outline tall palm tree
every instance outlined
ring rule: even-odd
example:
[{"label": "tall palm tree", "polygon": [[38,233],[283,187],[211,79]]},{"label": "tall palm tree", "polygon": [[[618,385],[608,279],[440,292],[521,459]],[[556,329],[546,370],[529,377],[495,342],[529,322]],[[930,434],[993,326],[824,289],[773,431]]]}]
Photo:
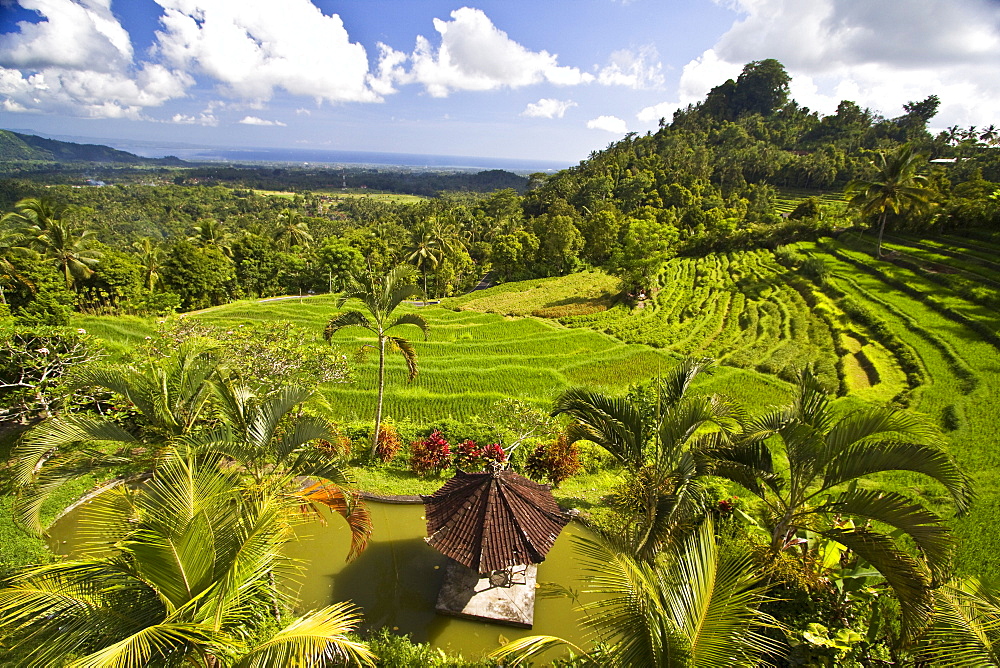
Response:
[{"label": "tall palm tree", "polygon": [[91,247],[95,240],[95,233],[91,230],[78,227],[66,221],[52,221],[48,228],[33,238],[34,243],[40,247],[43,253],[55,261],[64,275],[67,289],[72,289],[79,280],[83,280],[93,275],[93,268],[99,261],[103,254]]},{"label": "tall palm tree", "polygon": [[149,238],[142,238],[131,245],[136,251],[143,270],[145,287],[152,292],[156,287],[162,283],[162,278],[161,271],[165,256],[163,249]]},{"label": "tall palm tree", "polygon": [[426,222],[414,230],[410,246],[407,250],[406,261],[412,264],[422,273],[424,294],[427,295],[427,275],[429,271],[433,273],[444,258],[445,252],[435,235],[432,226]]},{"label": "tall palm tree", "polygon": [[277,242],[287,251],[293,246],[305,246],[312,242],[313,238],[308,230],[308,225],[299,211],[286,208],[278,214],[276,227],[273,234],[273,239]]},{"label": "tall palm tree", "polygon": [[88,505],[80,532],[93,538],[83,551],[101,549],[105,556],[66,560],[24,570],[0,590],[0,633],[8,659],[23,665],[75,665],[100,667],[205,665],[281,666],[313,666],[330,659],[372,666],[374,657],[365,645],[348,637],[361,617],[353,604],[339,603],[309,613],[274,633],[266,633],[267,617],[259,613],[275,600],[288,600],[283,580],[295,574],[281,547],[296,537],[293,528],[298,514],[296,501],[259,487],[245,488],[236,469],[221,470],[217,461],[177,457],[160,469],[145,485],[135,489],[119,487]]},{"label": "tall palm tree", "polygon": [[395,316],[395,311],[405,299],[422,296],[420,289],[408,281],[412,278],[413,268],[404,264],[396,267],[384,276],[376,276],[371,270],[363,275],[352,273],[349,278],[347,288],[338,300],[338,308],[342,308],[349,300],[358,299],[365,311],[348,310],[335,316],[327,323],[323,336],[329,341],[333,334],[346,327],[355,326],[368,330],[375,336],[379,360],[377,375],[377,399],[371,453],[375,454],[380,436],[384,394],[386,353],[393,349],[398,350],[403,356],[408,368],[410,381],[418,374],[417,355],[410,342],[402,337],[389,335],[390,330],[403,325],[413,325],[420,328],[426,341],[429,327],[423,317],[410,313]]},{"label": "tall palm tree", "polygon": [[[779,653],[780,646],[759,631],[776,623],[759,609],[767,592],[760,572],[746,553],[718,547],[711,520],[666,552],[664,558],[648,564],[604,541],[580,538],[577,545],[586,577],[582,592],[595,595],[597,599],[578,608],[582,612],[581,625],[593,631],[598,644],[589,653],[576,647],[597,666],[667,668],[675,667],[712,668],[757,666],[765,656]],[[553,636],[531,636],[508,643],[489,655],[501,661],[518,662],[568,642]]]},{"label": "tall palm tree", "polygon": [[893,153],[878,152],[873,162],[877,172],[871,179],[858,179],[851,182],[845,188],[850,204],[857,207],[864,216],[877,216],[878,228],[877,257],[882,258],[882,240],[887,217],[889,210],[896,214],[906,208],[918,210],[927,206],[931,192],[926,187],[927,177],[918,172],[928,164],[926,155],[916,152],[911,144],[901,146]]},{"label": "tall palm tree", "polygon": [[[882,574],[902,604],[903,619],[910,634],[927,623],[933,608],[932,585],[945,581],[953,545],[944,519],[904,494],[879,489],[870,482],[871,476],[890,471],[907,471],[922,474],[946,487],[960,511],[967,509],[972,497],[970,482],[945,452],[938,430],[924,418],[910,412],[878,406],[857,409],[840,416],[831,408],[828,396],[810,370],[804,370],[792,405],[773,410],[747,424],[742,438],[743,454],[737,461],[722,449],[711,454],[721,463],[716,473],[739,482],[764,502],[772,549],[775,553],[800,543],[798,533],[808,530],[844,545]],[[905,535],[917,549],[917,557],[895,542],[893,535]],[[858,521],[846,524],[848,517]]]},{"label": "tall palm tree", "polygon": [[708,505],[702,484],[704,477],[712,472],[705,454],[724,447],[729,458],[739,460],[739,450],[733,443],[733,435],[739,432],[744,415],[739,406],[715,396],[687,396],[694,379],[711,364],[709,360],[687,359],[671,369],[655,384],[653,405],[645,408],[634,401],[580,389],[569,389],[555,401],[552,415],[567,414],[575,420],[567,430],[570,441],[589,440],[604,448],[626,467],[628,479],[614,504],[629,518],[622,531],[634,554],[644,559],[651,560],[666,542],[700,522]]}]

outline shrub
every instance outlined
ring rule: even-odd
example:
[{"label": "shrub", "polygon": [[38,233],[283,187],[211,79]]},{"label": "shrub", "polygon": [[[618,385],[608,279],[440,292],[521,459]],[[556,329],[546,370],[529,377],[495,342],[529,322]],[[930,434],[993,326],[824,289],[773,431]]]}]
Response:
[{"label": "shrub", "polygon": [[499,443],[493,443],[483,446],[478,445],[475,441],[466,440],[455,445],[453,449],[453,466],[457,469],[468,472],[479,472],[485,469],[488,464],[506,462],[507,454]]},{"label": "shrub", "polygon": [[388,425],[384,424],[380,426],[379,435],[375,450],[376,457],[381,461],[386,463],[394,459],[397,454],[402,447],[402,442],[396,429],[393,425]]},{"label": "shrub", "polygon": [[435,430],[431,435],[421,440],[414,441],[411,445],[410,467],[413,472],[420,476],[430,473],[439,473],[449,466],[452,458],[450,445],[440,432]]},{"label": "shrub", "polygon": [[539,445],[529,457],[526,463],[526,470],[529,476],[537,480],[546,479],[556,488],[561,482],[581,471],[578,450],[565,434],[560,434],[556,440],[548,443]]}]

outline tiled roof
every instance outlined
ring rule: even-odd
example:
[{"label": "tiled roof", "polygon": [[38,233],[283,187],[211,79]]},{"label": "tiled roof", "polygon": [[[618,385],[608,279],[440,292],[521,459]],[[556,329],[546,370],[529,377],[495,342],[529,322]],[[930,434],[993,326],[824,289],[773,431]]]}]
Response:
[{"label": "tiled roof", "polygon": [[548,486],[536,483],[508,470],[495,473],[469,473],[459,472],[432,495],[423,497],[426,510],[427,542],[447,556],[483,574],[517,565],[541,563],[562,529],[571,519],[559,509]]}]

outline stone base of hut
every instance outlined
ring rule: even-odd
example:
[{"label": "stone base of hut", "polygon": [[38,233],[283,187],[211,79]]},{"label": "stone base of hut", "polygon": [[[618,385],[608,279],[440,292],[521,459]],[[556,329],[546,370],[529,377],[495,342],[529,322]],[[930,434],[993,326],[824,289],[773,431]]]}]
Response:
[{"label": "stone base of hut", "polygon": [[438,613],[463,618],[531,629],[533,622],[537,573],[537,565],[515,566],[508,583],[503,576],[491,577],[481,577],[473,570],[452,560],[447,567],[443,583],[439,592],[436,607]]}]

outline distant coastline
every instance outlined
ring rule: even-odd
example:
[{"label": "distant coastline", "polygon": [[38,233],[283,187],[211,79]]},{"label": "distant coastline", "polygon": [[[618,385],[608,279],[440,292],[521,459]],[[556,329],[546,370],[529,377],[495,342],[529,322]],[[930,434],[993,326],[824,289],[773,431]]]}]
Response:
[{"label": "distant coastline", "polygon": [[190,162],[271,163],[311,164],[327,166],[341,165],[362,166],[382,166],[427,169],[481,170],[500,169],[516,172],[536,172],[557,171],[572,166],[564,162],[478,157],[332,150],[267,148],[231,148],[215,147],[159,149],[148,146],[133,146],[120,142],[114,142],[113,147],[144,157],[163,157],[169,154]]},{"label": "distant coastline", "polygon": [[54,140],[104,145],[146,158],[159,158],[173,156],[189,162],[264,163],[287,163],[301,166],[305,163],[327,167],[342,165],[356,167],[395,167],[413,169],[424,169],[474,171],[498,169],[521,173],[552,172],[571,167],[574,163],[562,161],[380,152],[294,148],[234,147],[204,146],[183,143],[72,136],[18,129],[11,131],[41,136]]}]

